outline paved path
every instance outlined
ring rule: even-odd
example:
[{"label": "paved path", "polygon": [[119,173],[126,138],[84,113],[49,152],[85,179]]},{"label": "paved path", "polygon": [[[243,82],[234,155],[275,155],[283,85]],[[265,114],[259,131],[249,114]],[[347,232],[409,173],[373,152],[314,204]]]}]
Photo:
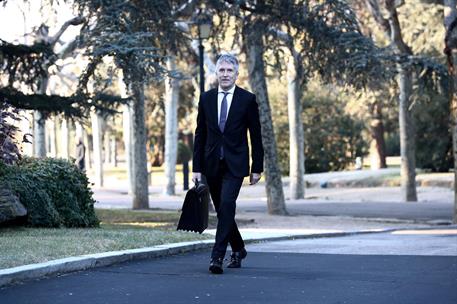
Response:
[{"label": "paved path", "polygon": [[[248,246],[249,254],[242,269],[226,269],[223,275],[210,275],[207,270],[209,252],[199,252],[160,259],[133,262],[36,281],[0,289],[0,303],[28,304],[55,303],[77,304],[84,303],[139,303],[313,303],[352,303],[427,304],[431,303],[452,304],[457,303],[457,256],[452,246],[457,238],[457,230],[426,233],[421,230],[403,234],[368,235],[293,242],[285,252],[281,252],[286,246],[284,242],[268,243]],[[322,241],[320,253],[305,253],[317,243]],[[344,254],[324,254],[329,248],[333,250],[340,248]],[[444,250],[450,250],[450,255],[445,256],[435,250],[437,245]],[[385,252],[386,247],[396,248],[397,252]],[[419,247],[423,255],[414,255]],[[413,255],[399,255],[404,253],[412,253]]]},{"label": "paved path", "polygon": [[[309,253],[331,254],[386,255],[406,255],[437,256],[452,256],[457,257],[457,228],[449,229],[444,228],[442,229],[416,229],[395,231],[390,233],[368,234],[331,238],[318,238],[255,244],[249,246],[249,251],[268,252]],[[457,280],[457,270],[455,274]]]},{"label": "paved path", "polygon": [[[403,220],[407,220],[420,222],[435,221],[452,221],[453,203],[406,203],[378,202],[361,203],[359,202],[311,202],[304,200],[290,202],[287,206],[288,211],[293,214],[302,215],[327,216],[346,216],[366,218],[391,218]],[[243,206],[240,202],[238,205],[240,209],[246,212],[267,212],[266,206],[258,205]]]},{"label": "paved path", "polygon": [[[450,222],[452,218],[454,194],[452,189],[448,187],[417,187],[418,202],[403,202],[400,187],[358,187],[326,188],[312,187],[306,189],[306,200],[287,200],[286,205],[289,212],[296,215],[329,216],[344,216],[366,218],[398,219],[422,223],[431,221],[440,222]],[[398,174],[399,168],[390,169],[336,172],[309,174],[305,176],[308,183],[312,184],[331,183],[336,184],[351,181],[362,184],[365,180],[375,179]],[[94,189],[94,196],[97,201],[96,208],[131,208],[132,198],[127,192],[127,182],[118,180],[114,178],[106,178],[106,188]],[[265,184],[263,179],[258,185],[250,186],[245,183],[240,192],[237,205],[237,210],[243,212],[267,212]],[[163,196],[163,180],[154,175],[152,179],[153,186],[149,186],[150,200],[150,208],[172,209],[176,210],[181,208],[185,193],[178,184],[176,188],[177,194],[173,196]],[[429,179],[426,184],[432,185],[442,179],[447,180],[453,176],[447,174],[429,175],[424,176]],[[289,191],[288,186],[288,178],[283,178],[284,192],[287,199]]]},{"label": "paved path", "polygon": [[[335,188],[323,189],[315,188],[307,189],[306,200],[286,200],[288,212],[299,215],[310,215],[347,216],[367,218],[391,218],[421,222],[428,221],[451,221],[453,206],[453,190],[442,188],[423,187],[418,188],[419,196],[419,202],[400,202],[400,189],[396,187],[378,187],[376,188],[351,188],[339,189]],[[120,185],[115,189],[94,189],[94,197],[97,201],[96,208],[131,208],[132,198],[127,194],[126,185]],[[264,186],[243,186],[237,204],[237,210],[245,212],[267,212],[266,196],[264,192]],[[177,196],[162,196],[160,187],[150,187],[150,208],[172,209],[176,210],[181,208],[184,195],[184,191],[179,191]]]}]

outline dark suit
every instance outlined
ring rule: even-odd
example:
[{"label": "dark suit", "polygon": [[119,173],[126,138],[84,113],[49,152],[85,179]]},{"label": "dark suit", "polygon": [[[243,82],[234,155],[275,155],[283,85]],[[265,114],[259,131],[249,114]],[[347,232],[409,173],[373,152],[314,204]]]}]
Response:
[{"label": "dark suit", "polygon": [[[194,145],[193,166],[193,172],[200,172],[206,176],[212,199],[218,215],[218,222],[215,245],[213,249],[212,258],[219,258],[225,255],[227,245],[230,241],[232,251],[238,251],[245,247],[234,219],[235,215],[236,201],[244,177],[250,175],[249,156],[247,133],[249,129],[252,151],[252,173],[261,173],[263,169],[263,150],[258,108],[255,95],[241,88],[235,87],[231,105],[228,112],[226,124],[223,132],[219,129],[218,114],[218,89],[209,90],[200,96]],[[221,159],[221,145],[223,149],[223,159]]]}]

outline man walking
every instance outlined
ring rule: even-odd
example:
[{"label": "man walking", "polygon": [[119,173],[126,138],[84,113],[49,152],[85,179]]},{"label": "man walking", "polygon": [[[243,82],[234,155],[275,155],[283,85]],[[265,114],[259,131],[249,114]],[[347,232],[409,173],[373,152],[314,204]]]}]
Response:
[{"label": "man walking", "polygon": [[77,143],[76,150],[76,158],[75,163],[79,170],[84,171],[85,171],[85,147],[82,138],[79,138]]},{"label": "man walking", "polygon": [[[260,180],[263,169],[263,158],[264,154],[261,137],[261,131],[258,108],[255,95],[235,85],[238,74],[239,63],[236,57],[230,54],[224,54],[219,57],[216,64],[216,73],[219,84],[218,88],[207,91],[200,96],[194,144],[193,167],[193,181],[200,180],[203,173],[206,177],[211,196],[216,209],[218,220],[215,242],[212,252],[209,270],[213,273],[219,274],[223,273],[223,260],[229,242],[232,250],[231,259],[227,267],[232,268],[240,268],[242,259],[246,257],[247,253],[235,220],[236,201],[245,175],[250,177],[250,185],[256,184]],[[248,129],[250,135],[252,164],[250,172],[249,159],[249,149],[247,135]]]}]

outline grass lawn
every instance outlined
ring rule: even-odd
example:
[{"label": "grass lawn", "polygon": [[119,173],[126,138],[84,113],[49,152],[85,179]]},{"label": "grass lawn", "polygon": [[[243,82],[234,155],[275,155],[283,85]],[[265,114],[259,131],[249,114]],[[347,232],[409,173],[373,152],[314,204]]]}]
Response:
[{"label": "grass lawn", "polygon": [[[1,254],[0,269],[35,263],[43,262],[55,259],[73,256],[119,250],[147,247],[161,244],[195,240],[212,239],[214,236],[187,232],[176,231],[176,224],[179,219],[179,212],[167,211],[143,211],[121,210],[110,210],[96,209],[97,214],[101,222],[101,227],[84,229],[76,228],[72,229],[66,228],[55,229],[47,228],[28,228],[20,227],[0,228],[0,250]],[[214,225],[216,218],[210,215],[210,226]]]}]

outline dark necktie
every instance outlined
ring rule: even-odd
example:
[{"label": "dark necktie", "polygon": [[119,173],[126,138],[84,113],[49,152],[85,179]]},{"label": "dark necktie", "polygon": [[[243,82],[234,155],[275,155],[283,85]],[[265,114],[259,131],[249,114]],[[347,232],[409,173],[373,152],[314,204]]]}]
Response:
[{"label": "dark necktie", "polygon": [[[229,93],[227,92],[221,92],[225,95],[224,96],[222,100],[220,113],[219,124],[220,131],[222,132],[224,131],[227,117],[227,98],[226,98]],[[221,145],[220,152],[220,159],[223,159],[224,157],[223,145]]]},{"label": "dark necktie", "polygon": [[224,96],[222,100],[220,114],[219,123],[219,127],[222,133],[224,131],[227,115],[227,98],[226,98],[229,93],[225,92],[221,92],[225,95]]}]

